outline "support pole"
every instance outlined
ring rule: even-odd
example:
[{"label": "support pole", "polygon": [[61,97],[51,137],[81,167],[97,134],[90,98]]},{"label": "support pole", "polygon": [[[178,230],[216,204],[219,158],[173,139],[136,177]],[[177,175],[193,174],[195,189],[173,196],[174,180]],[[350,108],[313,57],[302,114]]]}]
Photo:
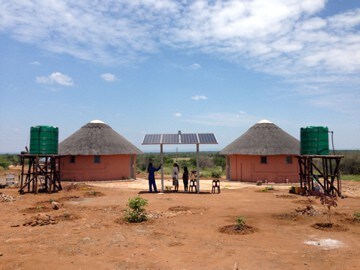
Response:
[{"label": "support pole", "polygon": [[163,152],[163,144],[160,144],[160,148],[161,164],[162,164],[161,169],[161,192],[164,193],[164,172],[163,167],[164,169]]},{"label": "support pole", "polygon": [[197,153],[196,154],[197,170],[197,193],[200,193],[200,174],[199,159],[199,144],[196,144],[196,149]]}]

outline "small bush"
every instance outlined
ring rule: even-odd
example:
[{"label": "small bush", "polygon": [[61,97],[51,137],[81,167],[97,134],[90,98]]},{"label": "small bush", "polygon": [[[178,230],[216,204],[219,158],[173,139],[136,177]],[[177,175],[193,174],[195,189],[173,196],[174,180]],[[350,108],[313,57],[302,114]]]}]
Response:
[{"label": "small bush", "polygon": [[265,187],[265,188],[260,191],[262,192],[266,192],[275,190],[274,189],[274,187],[272,186],[269,186]]},{"label": "small bush", "polygon": [[139,196],[136,197],[131,199],[130,198],[127,205],[128,207],[129,208],[125,210],[125,215],[124,217],[127,222],[134,223],[142,222],[147,220],[144,207],[148,204],[147,200],[142,198]]},{"label": "small bush", "polygon": [[212,171],[211,173],[211,177],[217,178],[221,178],[222,174],[222,172],[220,171]]},{"label": "small bush", "polygon": [[354,222],[360,222],[360,212],[356,212],[353,214],[353,218]]},{"label": "small bush", "polygon": [[236,219],[236,224],[235,226],[237,230],[243,230],[245,226],[246,222],[246,221],[245,217],[241,216],[238,216]]},{"label": "small bush", "polygon": [[320,200],[321,205],[326,209],[326,212],[329,224],[332,224],[332,213],[331,209],[337,207],[337,197],[332,195],[322,194],[324,193],[321,193],[317,194],[316,198]]}]

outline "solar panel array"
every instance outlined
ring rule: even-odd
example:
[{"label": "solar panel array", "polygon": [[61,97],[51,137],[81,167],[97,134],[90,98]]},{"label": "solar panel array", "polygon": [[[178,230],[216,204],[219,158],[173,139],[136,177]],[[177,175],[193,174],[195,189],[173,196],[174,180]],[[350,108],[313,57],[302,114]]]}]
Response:
[{"label": "solar panel array", "polygon": [[217,141],[214,134],[212,133],[199,133],[198,135],[200,143],[201,144],[217,144]]},{"label": "solar panel array", "polygon": [[161,142],[161,134],[146,134],[143,140],[143,143],[141,144],[160,144]]},{"label": "solar panel array", "polygon": [[198,143],[198,139],[196,134],[181,134],[181,143],[184,144],[196,144]]},{"label": "solar panel array", "polygon": [[163,134],[162,141],[163,144],[178,144],[180,143],[179,139],[179,135],[177,134]]},{"label": "solar panel array", "polygon": [[145,135],[142,143],[143,145],[150,144],[218,144],[218,143],[214,134],[212,133],[198,133],[200,134],[192,133],[188,133],[180,134],[182,133],[178,134],[147,134]]}]

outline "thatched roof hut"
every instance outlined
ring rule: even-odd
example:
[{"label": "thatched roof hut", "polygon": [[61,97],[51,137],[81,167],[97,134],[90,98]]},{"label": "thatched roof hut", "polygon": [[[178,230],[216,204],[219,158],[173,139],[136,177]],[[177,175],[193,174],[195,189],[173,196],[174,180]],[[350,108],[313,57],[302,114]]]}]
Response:
[{"label": "thatched roof hut", "polygon": [[108,125],[101,121],[97,120],[94,120],[85,125],[59,144],[59,155],[107,155],[130,154],[142,154],[142,151],[140,150],[126,139],[115,131]]},{"label": "thatched roof hut", "polygon": [[223,149],[219,154],[228,155],[236,154],[247,155],[298,155],[300,152],[300,142],[295,138],[289,134],[273,123],[267,120],[262,120],[254,125],[246,132],[230,144]]},{"label": "thatched roof hut", "polygon": [[227,164],[227,179],[231,180],[257,182],[257,181],[272,182],[298,182],[298,164],[294,161],[294,157],[300,153],[300,142],[295,138],[290,135],[274,124],[267,120],[262,120],[254,125],[246,132],[237,139],[223,149],[220,153],[227,156],[226,160]]},{"label": "thatched roof hut", "polygon": [[59,144],[59,154],[62,156],[61,161],[61,177],[63,180],[80,181],[90,181],[113,180],[136,178],[136,154],[143,154],[139,149],[122,136],[116,132],[109,126],[103,122],[98,120],[94,120],[82,127],[77,131]]}]

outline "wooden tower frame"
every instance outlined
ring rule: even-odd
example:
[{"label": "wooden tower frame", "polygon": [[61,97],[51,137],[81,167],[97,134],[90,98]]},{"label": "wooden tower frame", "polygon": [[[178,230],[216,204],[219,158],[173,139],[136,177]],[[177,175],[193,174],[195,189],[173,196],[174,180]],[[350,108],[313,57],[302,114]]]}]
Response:
[{"label": "wooden tower frame", "polygon": [[339,168],[340,162],[344,156],[338,155],[301,155],[297,156],[299,165],[300,185],[306,192],[307,194],[311,194],[312,192],[316,191],[316,183],[321,188],[325,195],[336,195],[341,196],[342,189],[341,184],[341,176]]},{"label": "wooden tower frame", "polygon": [[19,194],[30,193],[35,193],[42,192],[51,193],[56,192],[62,190],[60,175],[60,155],[41,155],[21,154],[20,159],[22,167]]}]

